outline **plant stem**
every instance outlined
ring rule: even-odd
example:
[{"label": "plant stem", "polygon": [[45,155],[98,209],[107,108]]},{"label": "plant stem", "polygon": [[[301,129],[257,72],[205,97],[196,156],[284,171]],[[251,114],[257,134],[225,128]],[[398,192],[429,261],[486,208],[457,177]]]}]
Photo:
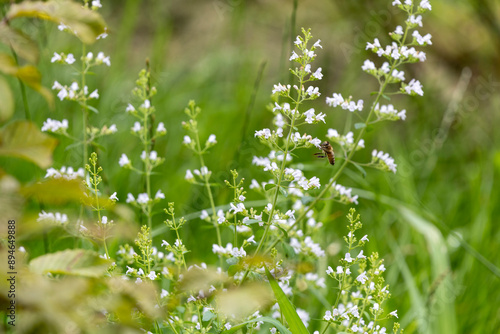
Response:
[{"label": "plant stem", "polygon": [[[214,226],[216,230],[218,245],[222,248],[221,236],[219,227],[217,221],[217,216],[213,197],[210,186],[209,181],[208,175],[203,175],[205,186],[207,190],[212,211],[212,218]],[[201,168],[206,167],[204,161],[200,143],[198,130],[197,129],[194,131],[197,148],[197,153],[199,157],[200,161]],[[222,263],[222,257],[221,260]]]}]

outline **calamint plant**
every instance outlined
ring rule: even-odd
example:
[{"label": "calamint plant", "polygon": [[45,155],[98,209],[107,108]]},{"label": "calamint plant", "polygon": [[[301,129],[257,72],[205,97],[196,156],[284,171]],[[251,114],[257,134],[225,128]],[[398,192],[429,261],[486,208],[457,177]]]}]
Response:
[{"label": "calamint plant", "polygon": [[140,209],[147,220],[147,225],[150,229],[152,226],[153,206],[166,197],[159,188],[153,197],[152,195],[153,191],[151,183],[151,176],[154,169],[164,163],[165,159],[159,156],[154,149],[154,144],[156,139],[166,135],[166,129],[164,123],[160,122],[154,129],[154,115],[156,110],[151,101],[157,91],[155,87],[151,85],[151,76],[149,68],[149,62],[147,62],[147,69],[143,69],[139,74],[139,78],[136,82],[136,86],[132,92],[140,105],[136,108],[130,102],[125,111],[137,119],[131,129],[131,133],[140,140],[143,148],[140,158],[142,162],[142,169],[135,168],[126,154],[122,154],[119,160],[119,165],[124,168],[129,169],[145,177],[145,192],[140,193],[135,196],[131,193],[128,193],[126,202],[131,204]]}]

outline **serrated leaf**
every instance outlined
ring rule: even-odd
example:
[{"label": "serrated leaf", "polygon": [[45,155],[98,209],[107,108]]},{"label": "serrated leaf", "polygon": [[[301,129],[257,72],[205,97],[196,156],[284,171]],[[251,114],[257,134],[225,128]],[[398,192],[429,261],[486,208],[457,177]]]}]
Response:
[{"label": "serrated leaf", "polygon": [[221,334],[231,334],[245,327],[247,324],[259,322],[263,322],[268,323],[274,326],[278,329],[281,334],[291,334],[293,333],[284,326],[277,320],[273,318],[267,317],[262,317],[258,318],[252,319],[241,324],[234,326],[230,329],[222,332]]},{"label": "serrated leaf", "polygon": [[37,63],[39,56],[39,50],[37,44],[29,37],[22,32],[18,30],[11,27],[4,23],[0,23],[0,42],[12,48],[17,55],[31,63]]},{"label": "serrated leaf", "polygon": [[55,274],[72,275],[90,277],[99,277],[103,275],[110,264],[110,261],[99,257],[99,254],[93,251],[80,249],[70,249],[62,251],[48,254],[40,256],[32,260],[29,265],[31,271],[36,273],[43,274],[51,273]]},{"label": "serrated leaf", "polygon": [[355,123],[354,125],[355,129],[360,129],[366,127],[366,124],[364,123]]},{"label": "serrated leaf", "polygon": [[71,31],[83,42],[87,44],[91,44],[95,42],[97,37],[105,31],[105,23],[101,15],[96,12],[89,9],[85,8],[79,3],[72,1],[63,1],[51,0],[53,1],[41,2],[43,1],[24,2],[12,5],[6,15],[6,19],[10,20],[21,17],[29,17],[52,21],[58,24],[62,23],[70,28]]},{"label": "serrated leaf", "polygon": [[0,132],[0,156],[11,156],[16,157],[33,162],[42,168],[49,168],[52,164],[52,154],[57,144],[57,140],[41,132],[35,124],[27,121],[15,121],[5,126]]},{"label": "serrated leaf", "polygon": [[281,311],[285,318],[289,326],[292,333],[297,334],[309,334],[307,329],[301,320],[296,311],[294,306],[289,300],[279,285],[266,267],[265,268],[266,272],[269,282],[274,293],[278,303]]},{"label": "serrated leaf", "polygon": [[13,114],[14,110],[14,98],[10,87],[4,78],[0,77],[0,102],[1,100],[0,107],[0,122],[4,122],[9,119],[10,119]]},{"label": "serrated leaf", "polygon": [[50,179],[22,188],[19,193],[28,198],[34,197],[39,203],[59,205],[75,202],[79,203],[84,196],[84,189],[80,179],[69,180],[62,178]]},{"label": "serrated leaf", "polygon": [[276,184],[270,183],[266,184],[264,187],[265,191],[267,191],[276,187]]}]

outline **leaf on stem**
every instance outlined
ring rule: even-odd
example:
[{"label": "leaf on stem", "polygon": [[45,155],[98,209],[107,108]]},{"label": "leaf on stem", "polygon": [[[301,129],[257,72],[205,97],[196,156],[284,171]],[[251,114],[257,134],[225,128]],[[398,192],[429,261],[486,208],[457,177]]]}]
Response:
[{"label": "leaf on stem", "polygon": [[297,334],[310,334],[298,315],[293,304],[289,300],[277,282],[266,267],[266,274],[272,289],[274,293],[278,303],[281,311],[285,318],[290,328],[292,333]]},{"label": "leaf on stem", "polygon": [[105,32],[105,23],[101,15],[96,12],[89,9],[85,8],[79,3],[72,1],[61,1],[51,0],[53,1],[41,2],[43,1],[24,2],[12,5],[9,10],[6,16],[7,20],[23,17],[37,18],[52,21],[58,24],[65,24],[84,44],[90,44],[94,43],[99,35]]},{"label": "leaf on stem", "polygon": [[0,156],[11,156],[16,157],[35,163],[41,168],[49,168],[52,164],[52,154],[57,144],[57,140],[41,132],[35,124],[27,121],[16,121],[7,125],[2,129],[0,131]]},{"label": "leaf on stem", "polygon": [[71,249],[49,254],[40,256],[32,260],[29,265],[31,271],[41,274],[45,274],[50,273],[55,274],[72,275],[90,277],[99,277],[103,275],[110,264],[110,261],[99,257],[99,254],[93,251],[80,249]]}]

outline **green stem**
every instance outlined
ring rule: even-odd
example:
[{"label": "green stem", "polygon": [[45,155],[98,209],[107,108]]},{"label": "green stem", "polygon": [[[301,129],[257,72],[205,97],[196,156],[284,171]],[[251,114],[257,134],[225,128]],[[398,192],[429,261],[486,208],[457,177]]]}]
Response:
[{"label": "green stem", "polygon": [[[18,79],[18,83],[19,81],[22,97],[23,105],[24,107],[26,120],[31,121],[31,116],[27,99],[25,86],[21,79],[19,77]],[[17,54],[13,48],[11,46],[11,50],[17,66],[18,64],[19,66],[18,58]]]},{"label": "green stem", "polygon": [[[84,167],[88,160],[88,138],[87,136],[88,116],[87,99],[88,98],[84,97],[81,106],[82,106],[83,128],[83,161]],[[82,60],[82,64],[81,75],[81,89],[83,90],[86,84],[86,73],[87,69],[86,62]],[[85,44],[82,44],[82,59],[86,56],[86,48]]]},{"label": "green stem", "polygon": [[[216,230],[218,246],[222,247],[221,236],[220,231],[217,220],[217,216],[213,197],[211,189],[209,182],[209,178],[208,175],[203,175],[204,183],[208,194],[211,207],[212,211],[212,218],[214,226]],[[199,157],[200,161],[201,168],[206,167],[204,161],[199,138],[198,130],[194,131],[197,148],[197,153]],[[222,257],[220,257],[221,261],[222,264]]]}]

